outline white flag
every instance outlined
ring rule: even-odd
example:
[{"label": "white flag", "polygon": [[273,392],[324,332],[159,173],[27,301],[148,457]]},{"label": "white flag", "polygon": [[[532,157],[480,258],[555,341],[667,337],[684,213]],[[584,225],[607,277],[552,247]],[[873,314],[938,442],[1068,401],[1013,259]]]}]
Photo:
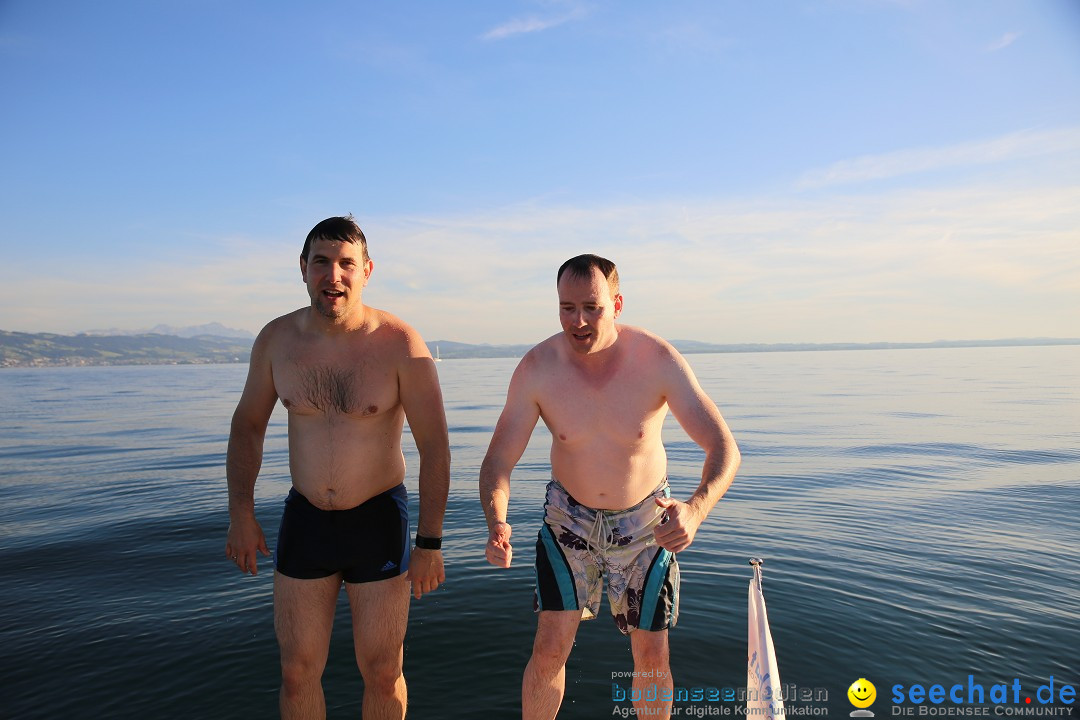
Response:
[{"label": "white flag", "polygon": [[747,716],[767,720],[784,720],[785,714],[779,672],[768,620],[765,603],[761,588],[761,560],[750,560],[755,570],[749,586],[748,607],[748,640],[747,695]]}]

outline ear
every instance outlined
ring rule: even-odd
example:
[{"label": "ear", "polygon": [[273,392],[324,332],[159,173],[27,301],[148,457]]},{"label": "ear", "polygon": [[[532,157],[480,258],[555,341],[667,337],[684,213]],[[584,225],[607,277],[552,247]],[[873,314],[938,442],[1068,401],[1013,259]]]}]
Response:
[{"label": "ear", "polygon": [[614,316],[616,319],[620,315],[623,308],[623,297],[621,294],[617,294],[614,299]]},{"label": "ear", "polygon": [[307,266],[307,262],[306,258],[300,257],[300,267],[303,281],[306,285],[307,280],[306,273]]},{"label": "ear", "polygon": [[365,288],[367,284],[373,271],[374,265],[373,261],[369,259],[364,266],[364,274],[363,285]]}]

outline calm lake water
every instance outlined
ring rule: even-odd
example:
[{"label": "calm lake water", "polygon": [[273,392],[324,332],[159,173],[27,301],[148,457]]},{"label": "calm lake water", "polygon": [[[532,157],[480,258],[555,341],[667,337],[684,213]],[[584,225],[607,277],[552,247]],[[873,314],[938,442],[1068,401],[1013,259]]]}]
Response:
[{"label": "calm lake water", "polygon": [[[1029,696],[1050,680],[1080,687],[1080,346],[706,355],[688,355],[704,387],[720,406],[744,452],[738,480],[683,554],[682,613],[671,643],[676,686],[734,688],[745,683],[748,556],[764,556],[764,588],[783,684],[826,691],[828,700],[788,707],[823,707],[834,717],[848,717],[847,687],[862,676],[877,685],[876,715],[889,716],[892,685],[1014,682]],[[272,567],[267,560],[256,578],[242,576],[222,556],[227,523],[224,466],[229,420],[245,379],[242,365],[9,370],[0,373],[0,498],[5,510],[0,527],[0,665],[0,718],[263,718],[276,716],[278,665],[272,621]],[[542,424],[513,478],[510,520],[515,529],[515,566],[501,572],[483,562],[485,531],[475,480],[516,360],[448,360],[439,365],[455,461],[446,530],[447,584],[413,605],[405,651],[411,718],[514,718],[535,624],[531,610],[533,546],[547,473],[547,436]],[[631,669],[628,641],[616,632],[604,609],[599,619],[583,625],[568,667],[563,718],[611,718],[613,675]],[[362,686],[353,662],[347,607],[342,596],[324,682],[330,717],[358,717]],[[279,408],[269,428],[264,466],[256,489],[257,513],[272,546],[289,481],[284,416]],[[685,499],[699,482],[702,454],[671,421],[665,432],[674,496]],[[415,523],[416,457],[407,453]],[[709,704],[682,703],[682,717]]]}]

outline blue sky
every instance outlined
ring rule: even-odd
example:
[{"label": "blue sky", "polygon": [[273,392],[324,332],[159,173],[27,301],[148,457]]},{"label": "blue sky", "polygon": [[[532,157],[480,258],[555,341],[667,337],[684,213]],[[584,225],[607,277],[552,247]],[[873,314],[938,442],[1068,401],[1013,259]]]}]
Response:
[{"label": "blue sky", "polygon": [[189,0],[66,2],[2,0],[0,4],[0,236],[6,260],[0,268],[0,330],[57,332],[218,322],[250,330],[307,302],[296,258],[307,230],[324,216],[353,212],[367,234],[376,269],[365,300],[403,316],[429,340],[528,343],[558,331],[554,272],[563,259],[584,251],[606,255],[619,264],[626,303],[623,320],[673,338],[723,342],[903,341],[1080,335],[1080,2],[826,0],[799,2],[312,2]]}]

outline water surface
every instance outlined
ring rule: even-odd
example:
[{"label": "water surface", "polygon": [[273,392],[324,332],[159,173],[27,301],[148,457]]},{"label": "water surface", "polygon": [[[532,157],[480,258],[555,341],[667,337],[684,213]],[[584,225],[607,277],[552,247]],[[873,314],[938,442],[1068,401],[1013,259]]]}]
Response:
[{"label": "water surface", "polygon": [[[847,716],[846,688],[859,676],[873,680],[882,699],[893,684],[1020,681],[1028,694],[1050,678],[1080,686],[1080,559],[1080,347],[1048,347],[693,355],[687,357],[733,429],[745,457],[738,478],[679,561],[683,567],[682,616],[672,635],[672,662],[677,686],[735,687],[745,682],[747,557],[766,557],[764,589],[783,683],[827,690],[830,713]],[[255,578],[240,575],[222,556],[227,522],[224,459],[230,418],[247,369],[229,365],[6,370],[0,373],[0,498],[6,510],[0,529],[0,668],[5,678],[0,717],[172,717],[259,718],[275,716],[278,675],[269,562]],[[535,624],[531,610],[533,545],[547,472],[547,432],[541,425],[514,475],[510,513],[515,532],[515,566],[506,571],[483,562],[484,525],[475,482],[515,360],[489,359],[440,362],[454,462],[446,529],[447,585],[412,606],[405,660],[413,718],[514,718]],[[567,670],[568,690],[561,718],[611,717],[613,674],[631,669],[628,642],[616,632],[604,608],[599,619],[583,625]],[[330,717],[358,717],[362,686],[352,658],[347,605],[341,598],[325,681]],[[255,511],[273,546],[283,498],[289,486],[284,414],[279,407],[269,428]],[[669,420],[665,433],[674,495],[687,497],[700,480],[702,452]],[[416,504],[416,452],[407,450],[411,503]],[[888,715],[886,698],[873,709]]]}]

